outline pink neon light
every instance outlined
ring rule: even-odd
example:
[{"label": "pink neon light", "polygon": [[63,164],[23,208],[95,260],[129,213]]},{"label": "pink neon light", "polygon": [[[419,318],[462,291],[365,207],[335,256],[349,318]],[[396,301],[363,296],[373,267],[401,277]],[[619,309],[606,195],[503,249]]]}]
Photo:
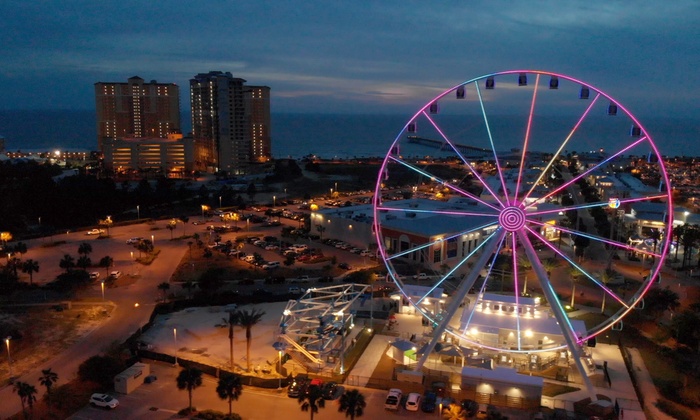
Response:
[{"label": "pink neon light", "polygon": [[488,217],[498,217],[499,213],[492,213],[457,211],[435,210],[420,210],[413,208],[402,208],[386,207],[382,206],[377,209],[382,210],[404,212],[426,213],[433,214],[441,214],[450,215],[465,216]]},{"label": "pink neon light", "polygon": [[527,205],[526,208],[528,208],[532,206],[536,203],[540,202],[556,194],[578,180],[586,176],[619,155],[634,147],[643,141],[647,140],[647,137],[642,137],[628,146],[614,154],[610,156],[606,159],[573,178],[569,181],[561,185],[557,188],[551,192]]},{"label": "pink neon light", "polygon": [[597,285],[605,291],[612,297],[625,307],[629,307],[629,305],[621,299],[610,289],[602,283],[598,281],[585,270],[580,266],[573,261],[566,255],[547,241],[540,235],[529,227],[526,227],[527,230],[543,240],[546,246],[547,246],[567,261],[573,266],[577,269],[589,279],[593,281]]},{"label": "pink neon light", "polygon": [[479,99],[481,109],[488,135],[497,169],[503,190],[506,201],[506,205],[510,205],[509,197],[508,197],[506,184],[503,176],[503,172],[501,169],[499,159],[494,145],[489,123],[480,89],[477,82],[475,85]]},{"label": "pink neon light", "polygon": [[423,111],[423,114],[438,132],[442,137],[452,148],[458,155],[471,172],[491,194],[498,202],[503,207],[503,203],[500,199],[479,174],[468,162],[454,145],[437,125],[431,117]]},{"label": "pink neon light", "polygon": [[525,159],[528,148],[529,139],[531,130],[532,122],[536,100],[537,94],[537,90],[539,82],[540,75],[538,73],[536,77],[528,120],[523,148],[521,158],[519,170],[514,194],[513,203],[517,202],[519,189],[520,187]]},{"label": "pink neon light", "polygon": [[[607,202],[599,202],[597,203],[586,203],[585,205],[575,206],[566,206],[551,210],[546,210],[531,212],[527,212],[528,216],[542,215],[563,212],[570,210],[575,210],[588,208],[600,206],[607,206],[610,204]],[[620,204],[628,203],[651,200],[656,199],[667,198],[667,195],[659,195],[657,196],[650,196],[638,198],[630,199],[620,199]]]},{"label": "pink neon light", "polygon": [[422,171],[410,164],[402,160],[392,156],[388,157],[394,161],[403,165],[415,171],[416,172],[431,178],[437,182],[457,192],[486,206],[498,211],[498,208],[492,204],[489,203],[474,195],[438,178],[431,175],[426,172]]},{"label": "pink neon light", "polygon": [[537,180],[522,200],[523,204],[530,196],[543,177],[549,169],[554,163],[557,158],[578,129],[580,125],[584,120],[587,116],[599,97],[600,97],[600,93],[598,93],[591,102],[585,111],[579,119],[555,154],[552,157],[552,158],[546,167],[540,174]]}]

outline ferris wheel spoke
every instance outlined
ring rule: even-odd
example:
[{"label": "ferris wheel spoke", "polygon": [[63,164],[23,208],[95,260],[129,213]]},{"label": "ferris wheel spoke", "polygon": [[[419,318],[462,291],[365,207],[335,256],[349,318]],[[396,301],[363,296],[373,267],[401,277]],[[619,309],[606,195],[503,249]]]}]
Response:
[{"label": "ferris wheel spoke", "polygon": [[518,201],[518,194],[523,174],[523,170],[525,165],[525,158],[526,158],[532,125],[532,121],[534,112],[538,89],[540,76],[539,72],[536,76],[528,119],[526,131],[523,145],[517,179],[512,202],[515,203]]},{"label": "ferris wheel spoke", "polygon": [[564,183],[549,193],[525,206],[526,209],[555,195],[564,190],[580,179],[584,178],[612,160],[643,142],[648,140],[647,136],[643,136],[626,147],[618,151],[602,161],[590,168],[574,177],[570,180]]},{"label": "ferris wheel spoke", "polygon": [[[558,213],[565,212],[569,210],[577,210],[598,207],[610,207],[610,201],[607,202],[598,202],[588,203],[570,206],[564,206],[553,209],[528,212],[528,216],[535,216]],[[624,198],[618,199],[620,204],[632,203],[636,202],[649,201],[656,199],[663,199],[668,197],[664,194],[659,194],[657,195],[653,195],[634,198]]]},{"label": "ferris wheel spoke", "polygon": [[[479,251],[497,232],[497,230],[487,237],[473,250],[469,254],[463,258],[450,270],[445,274],[442,277],[434,286],[430,288],[428,292],[417,301],[416,304],[419,304],[427,297],[436,289],[441,286],[443,282],[450,278],[454,273],[459,268]],[[480,271],[483,267],[472,267],[472,270]]]},{"label": "ferris wheel spoke", "polygon": [[409,211],[413,213],[440,214],[444,215],[457,216],[486,217],[498,217],[498,213],[469,212],[465,211],[449,210],[421,210],[413,208],[409,209],[405,208],[382,206],[378,208],[377,206],[378,210],[382,210],[400,212],[404,212]]},{"label": "ferris wheel spoke", "polygon": [[[511,236],[512,243],[511,245],[512,253],[513,275],[514,287],[515,307],[520,308],[519,295],[519,277],[517,255],[517,238],[514,232]],[[516,332],[517,344],[518,350],[521,350],[521,337],[520,314],[520,310],[518,309],[515,311],[516,323]],[[529,241],[525,234],[521,240]]]},{"label": "ferris wheel spoke", "polygon": [[476,177],[484,187],[494,198],[503,207],[503,203],[498,195],[492,190],[488,184],[482,177],[479,173],[468,161],[454,144],[443,132],[429,115],[423,111],[423,114],[425,117],[433,126],[438,132],[443,139],[452,149],[455,152],[470,171],[472,175]]},{"label": "ferris wheel spoke", "polygon": [[[602,281],[589,273],[585,268],[578,264],[564,253],[545,240],[545,245],[555,252],[555,254],[560,256],[579,272],[594,283],[606,293],[621,304],[624,308],[629,308],[629,305],[623,300]],[[529,232],[535,235],[539,238],[543,238],[537,232],[528,227],[525,227]]]},{"label": "ferris wheel spoke", "polygon": [[501,184],[504,194],[505,200],[507,205],[510,205],[505,181],[496,150],[488,118],[486,112],[482,95],[478,83],[474,83],[477,93],[481,110],[491,147]]},{"label": "ferris wheel spoke", "polygon": [[583,122],[600,96],[599,91],[567,136],[556,152],[552,156],[545,168],[540,174],[539,176],[522,200],[523,204],[527,200],[545,175],[554,164],[570,140],[577,131],[582,122]]},{"label": "ferris wheel spoke", "polygon": [[498,208],[492,204],[487,202],[476,196],[449,183],[409,163],[403,160],[393,156],[389,156],[388,158],[436,182],[464,196],[480,203],[494,210],[498,211]]},{"label": "ferris wheel spoke", "polygon": [[[570,229],[562,227],[558,227],[557,229],[575,236],[581,236],[601,243],[610,245],[622,250],[637,252],[650,257],[660,258],[663,255],[660,253],[652,252],[636,248],[628,244],[591,234],[580,230]],[[529,223],[540,226],[549,227],[546,223],[533,220],[529,220]]]},{"label": "ferris wheel spoke", "polygon": [[[496,225],[495,223],[491,222],[473,228],[468,230],[462,231],[452,235],[430,242],[424,244],[398,253],[386,256],[386,259],[390,261],[396,258],[405,256],[411,254],[411,253],[420,251],[448,240],[472,233],[477,232],[482,230]],[[485,239],[482,244],[487,241]]]}]

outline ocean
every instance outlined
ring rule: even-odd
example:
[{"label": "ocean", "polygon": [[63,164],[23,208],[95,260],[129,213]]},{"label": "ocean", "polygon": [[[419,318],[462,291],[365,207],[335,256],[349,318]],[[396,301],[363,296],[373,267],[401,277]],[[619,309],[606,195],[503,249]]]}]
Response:
[{"label": "ocean", "polygon": [[[292,157],[297,158],[310,154],[314,154],[323,158],[345,158],[375,156],[384,156],[410,117],[406,115],[311,114],[272,114],[272,148],[274,157]],[[18,110],[14,111],[0,111],[0,136],[4,137],[6,150],[96,150],[95,112],[87,110]],[[640,118],[647,131],[651,133],[662,154],[669,156],[700,156],[700,121],[692,119],[657,118]],[[568,122],[564,123],[553,116],[547,125],[547,133],[555,138],[564,138],[570,127]],[[496,127],[501,125],[505,129],[516,124],[515,119],[508,116],[501,116],[490,121]],[[521,139],[516,137],[512,142],[505,141],[498,144],[502,150],[521,147]],[[461,124],[460,117],[455,116],[444,123],[449,126]],[[183,131],[189,131],[189,116],[183,115]],[[591,140],[595,138],[595,133],[590,133]],[[431,154],[432,150],[426,149],[425,154]]]}]

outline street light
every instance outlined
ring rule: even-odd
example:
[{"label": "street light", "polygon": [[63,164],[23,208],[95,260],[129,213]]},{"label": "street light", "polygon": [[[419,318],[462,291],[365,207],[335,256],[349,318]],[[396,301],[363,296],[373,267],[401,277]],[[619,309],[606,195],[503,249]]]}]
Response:
[{"label": "street light", "polygon": [[276,196],[273,196],[273,207],[276,207]]},{"label": "street light", "polygon": [[102,299],[104,302],[105,298],[105,287],[104,280],[101,281],[101,287]]},{"label": "street light", "polygon": [[140,205],[138,205],[136,206],[137,212],[137,220],[140,220]]},{"label": "street light", "polygon": [[154,247],[155,244],[154,235],[151,235],[151,242]]},{"label": "street light", "polygon": [[279,360],[279,372],[278,370],[279,376],[278,389],[281,389],[281,382],[282,378],[281,374],[282,364],[282,349],[278,350]]},{"label": "street light", "polygon": [[219,200],[220,206],[219,204],[219,209],[221,209],[222,205],[222,196],[219,196]]},{"label": "street light", "polygon": [[12,365],[12,361],[10,349],[10,341],[12,337],[11,336],[7,336],[5,340],[6,346],[7,347],[8,361],[10,376],[11,379],[13,375]]},{"label": "street light", "polygon": [[177,346],[177,329],[175,328],[173,328],[173,332],[175,345],[175,361],[174,366],[178,366]]}]

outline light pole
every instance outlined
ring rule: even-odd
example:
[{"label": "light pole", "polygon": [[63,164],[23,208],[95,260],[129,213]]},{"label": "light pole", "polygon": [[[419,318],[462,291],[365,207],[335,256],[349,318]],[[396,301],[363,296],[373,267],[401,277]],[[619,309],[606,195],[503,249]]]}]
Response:
[{"label": "light pole", "polygon": [[223,208],[222,207],[222,196],[219,196],[219,202],[220,206],[219,204],[219,209]]},{"label": "light pole", "polygon": [[137,212],[137,220],[140,220],[140,205],[138,205],[136,206]]},{"label": "light pole", "polygon": [[279,362],[279,371],[278,369],[279,376],[278,389],[281,389],[281,382],[282,378],[281,374],[282,362],[282,349],[278,350]]},{"label": "light pole", "polygon": [[105,298],[105,287],[104,280],[102,280],[101,283],[101,289],[102,299],[104,302]]},{"label": "light pole", "polygon": [[151,235],[151,240],[153,247],[155,244],[154,235]]},{"label": "light pole", "polygon": [[276,196],[273,196],[273,207],[276,207]]},{"label": "light pole", "polygon": [[12,337],[11,336],[7,336],[5,340],[6,345],[7,349],[8,359],[8,363],[10,375],[11,379],[13,375],[12,365],[12,361],[10,349],[10,341]]}]

